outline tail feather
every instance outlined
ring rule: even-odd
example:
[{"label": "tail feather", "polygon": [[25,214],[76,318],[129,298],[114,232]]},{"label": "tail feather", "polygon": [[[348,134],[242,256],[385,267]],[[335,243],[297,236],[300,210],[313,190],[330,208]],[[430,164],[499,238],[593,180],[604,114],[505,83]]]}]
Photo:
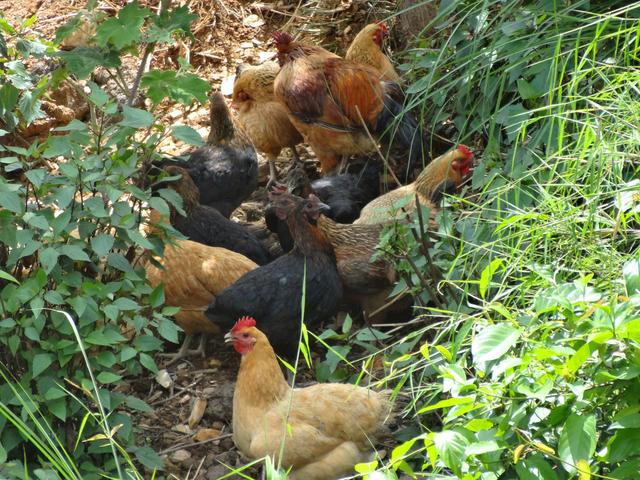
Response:
[{"label": "tail feather", "polygon": [[400,147],[409,151],[408,160],[408,166],[407,170],[410,171],[417,166],[422,164],[424,148],[423,135],[422,130],[413,116],[410,112],[403,111],[403,105],[396,101],[390,94],[385,94],[384,101],[384,107],[377,119],[374,133],[380,136],[381,141],[392,147]]}]

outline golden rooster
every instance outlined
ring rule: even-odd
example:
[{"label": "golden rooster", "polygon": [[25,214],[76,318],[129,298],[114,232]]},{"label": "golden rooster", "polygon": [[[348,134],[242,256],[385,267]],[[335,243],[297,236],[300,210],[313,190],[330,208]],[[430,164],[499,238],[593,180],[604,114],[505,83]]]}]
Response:
[{"label": "golden rooster", "polygon": [[357,34],[346,52],[345,59],[360,63],[369,65],[376,69],[381,75],[382,80],[394,82],[400,85],[402,82],[389,59],[382,50],[383,39],[388,36],[388,28],[383,22],[376,22],[367,25]]},{"label": "golden rooster", "polygon": [[[396,148],[400,147],[407,151],[409,170],[422,159],[423,147],[423,134],[416,121],[395,97],[398,85],[380,80],[380,73],[370,66],[344,59],[318,46],[295,42],[289,33],[275,32],[274,37],[281,69],[274,82],[275,97],[287,107],[291,121],[315,152],[324,174],[333,170],[342,156],[366,154],[377,151],[377,141]],[[397,128],[392,127],[397,120]]]},{"label": "golden rooster", "polygon": [[289,480],[334,480],[354,473],[353,466],[358,463],[369,461],[372,453],[372,443],[384,430],[384,425],[390,414],[391,408],[387,392],[376,392],[355,385],[331,383],[314,385],[304,388],[291,388],[286,381],[268,339],[256,326],[256,320],[243,316],[225,337],[242,357],[233,399],[233,439],[239,450],[249,459],[257,459],[269,455],[290,471]]},{"label": "golden rooster", "polygon": [[251,139],[256,149],[266,155],[269,163],[270,183],[277,180],[275,162],[282,149],[286,147],[291,148],[295,160],[300,161],[295,146],[302,141],[302,136],[294,126],[289,119],[286,107],[275,99],[274,90],[274,81],[280,69],[276,62],[269,61],[257,66],[245,66],[238,72],[233,89],[233,101],[232,105],[237,111],[237,120],[245,132]]}]

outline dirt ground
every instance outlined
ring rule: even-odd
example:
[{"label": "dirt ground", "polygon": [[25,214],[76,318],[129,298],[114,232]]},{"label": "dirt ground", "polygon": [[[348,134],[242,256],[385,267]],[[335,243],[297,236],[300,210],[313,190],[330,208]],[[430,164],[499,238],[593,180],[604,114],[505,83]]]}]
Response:
[{"label": "dirt ground", "polygon": [[[192,358],[163,369],[157,377],[147,376],[127,379],[119,388],[143,399],[153,408],[152,412],[137,415],[134,421],[144,443],[151,446],[165,458],[168,473],[179,479],[218,479],[243,462],[233,444],[230,427],[234,383],[239,364],[239,356],[218,338],[211,338],[207,346],[207,358]],[[258,64],[274,55],[269,40],[271,33],[286,24],[305,32],[308,37],[335,48],[344,49],[361,26],[370,19],[372,12],[363,0],[308,0],[305,8],[296,8],[297,2],[281,0],[272,3],[235,0],[181,0],[179,4],[185,4],[200,17],[192,28],[197,40],[160,48],[155,51],[151,67],[174,68],[179,56],[188,58],[198,74],[209,81],[214,89],[220,89],[223,82],[233,74],[237,65],[243,63]],[[30,28],[37,34],[53,40],[57,28],[70,20],[75,13],[87,5],[85,0],[0,0],[0,11],[11,20],[26,19],[36,14],[37,19]],[[194,109],[168,104],[160,111],[165,123],[185,123],[195,128],[206,138],[208,131],[208,110],[206,106]],[[254,221],[260,217],[266,195],[262,187],[234,215],[241,220]],[[110,16],[125,4],[124,0],[98,1],[98,8]],[[161,146],[164,153],[175,154],[188,150],[189,146],[169,143]],[[140,61],[131,57],[125,63],[131,76]],[[319,5],[335,12],[320,18],[313,7]],[[141,4],[155,10],[158,0],[140,0]],[[285,169],[291,160],[286,156],[279,159],[279,169]],[[244,472],[254,478],[260,473],[254,468]],[[261,158],[261,171],[266,177],[266,163]],[[303,158],[312,158],[311,152],[300,152]],[[158,360],[161,369],[163,360]]]}]

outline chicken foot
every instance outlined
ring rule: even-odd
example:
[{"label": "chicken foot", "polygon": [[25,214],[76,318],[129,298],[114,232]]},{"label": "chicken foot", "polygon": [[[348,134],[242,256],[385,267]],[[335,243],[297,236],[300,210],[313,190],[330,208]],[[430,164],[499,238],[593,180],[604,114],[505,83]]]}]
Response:
[{"label": "chicken foot", "polygon": [[159,353],[158,356],[160,357],[169,359],[165,366],[169,366],[181,359],[192,356],[200,356],[204,359],[205,355],[206,335],[201,333],[197,349],[188,349],[195,334],[186,334],[184,340],[181,345],[179,350],[175,353]]}]

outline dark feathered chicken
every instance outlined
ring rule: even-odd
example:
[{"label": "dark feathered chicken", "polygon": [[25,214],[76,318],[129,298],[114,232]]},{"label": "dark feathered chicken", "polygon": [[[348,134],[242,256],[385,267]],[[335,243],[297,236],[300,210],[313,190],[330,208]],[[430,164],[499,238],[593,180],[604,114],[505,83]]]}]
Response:
[{"label": "dark feathered chicken", "polygon": [[257,154],[250,141],[242,131],[235,128],[223,96],[218,91],[210,97],[211,127],[207,145],[197,149],[191,153],[185,162],[176,159],[159,161],[160,166],[175,165],[186,168],[200,192],[200,202],[216,209],[225,217],[229,218],[231,214],[257,188],[258,174]]},{"label": "dark feathered chicken", "polygon": [[[359,216],[362,208],[379,194],[379,181],[380,165],[370,160],[359,173],[350,173],[328,176],[310,182],[309,178],[302,164],[296,164],[289,170],[286,180],[286,187],[290,193],[305,198],[312,192],[330,209],[324,215],[340,223],[351,223]],[[287,252],[293,248],[293,242],[286,223],[278,219],[272,207],[265,209],[265,220],[267,227],[273,232],[277,234],[283,251]]]},{"label": "dark feathered chicken", "polygon": [[362,208],[370,201],[377,197],[380,193],[379,184],[379,178],[381,167],[379,163],[369,161],[360,173],[349,173],[321,178],[311,182],[311,189],[314,194],[331,209],[327,216],[339,223],[352,223],[359,215]]},{"label": "dark feathered chicken", "polygon": [[182,215],[173,208],[171,210],[170,220],[173,227],[191,240],[210,246],[226,248],[242,254],[260,265],[268,263],[271,258],[265,246],[245,227],[224,217],[217,209],[204,205],[199,204],[199,191],[186,170],[176,166],[166,166],[163,171],[172,176],[182,176],[179,180],[166,184],[181,196],[186,217]]},{"label": "dark feathered chicken", "polygon": [[306,209],[310,207],[310,202],[286,193],[273,193],[269,195],[278,216],[287,222],[294,238],[295,247],[292,251],[269,264],[248,273],[216,297],[206,312],[207,317],[222,328],[230,328],[240,316],[248,315],[258,319],[258,326],[267,336],[278,354],[292,358],[297,351],[301,316],[301,300],[303,280],[306,274],[306,290],[304,320],[309,327],[316,326],[333,315],[342,297],[342,285],[337,271],[333,249],[319,229],[307,221]]}]

